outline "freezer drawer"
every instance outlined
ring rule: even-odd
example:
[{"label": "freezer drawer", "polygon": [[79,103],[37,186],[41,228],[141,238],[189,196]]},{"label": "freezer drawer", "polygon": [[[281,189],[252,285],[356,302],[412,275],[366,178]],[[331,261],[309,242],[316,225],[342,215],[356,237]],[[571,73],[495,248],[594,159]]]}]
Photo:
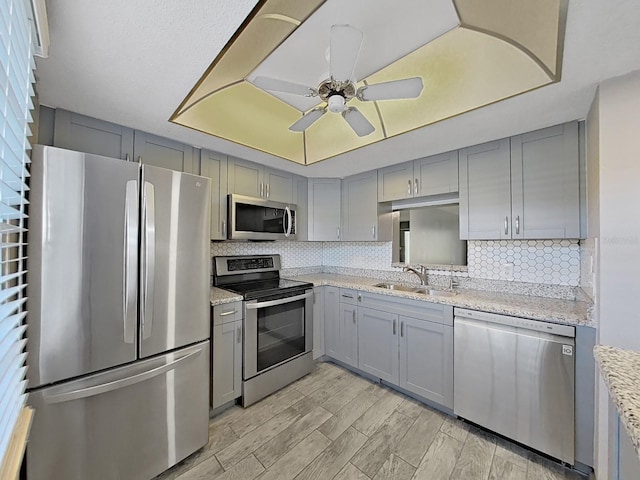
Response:
[{"label": "freezer drawer", "polygon": [[457,308],[454,324],[454,413],[498,433],[570,464],[574,464],[574,338],[565,335],[574,335],[574,328],[529,320],[475,312],[471,312],[472,319],[461,314]]},{"label": "freezer drawer", "polygon": [[27,450],[27,480],[56,479],[74,480],[127,479],[149,480],[206,444],[208,440],[209,366],[209,341],[188,348],[99,374],[30,393],[29,403],[36,411]]}]

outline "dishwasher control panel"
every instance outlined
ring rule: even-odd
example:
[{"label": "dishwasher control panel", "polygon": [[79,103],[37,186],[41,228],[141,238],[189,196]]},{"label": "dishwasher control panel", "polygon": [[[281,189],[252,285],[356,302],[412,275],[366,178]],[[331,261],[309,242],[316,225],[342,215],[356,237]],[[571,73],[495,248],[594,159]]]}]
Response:
[{"label": "dishwasher control panel", "polygon": [[482,321],[537,331],[544,332],[551,334],[575,338],[575,327],[536,320],[497,314],[460,308],[454,308],[454,316],[457,318],[464,318]]}]

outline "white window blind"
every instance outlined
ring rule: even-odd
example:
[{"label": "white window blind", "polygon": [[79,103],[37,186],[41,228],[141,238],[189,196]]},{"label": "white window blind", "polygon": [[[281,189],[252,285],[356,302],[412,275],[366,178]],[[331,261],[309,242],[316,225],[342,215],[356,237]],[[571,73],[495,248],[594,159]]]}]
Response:
[{"label": "white window blind", "polygon": [[31,31],[28,19],[25,0],[0,0],[0,228],[0,461],[4,456],[13,430],[26,398],[25,361],[25,317],[26,217],[25,213],[29,159],[27,152],[30,148],[27,138],[30,134],[29,126],[31,115],[35,64],[33,60]]}]

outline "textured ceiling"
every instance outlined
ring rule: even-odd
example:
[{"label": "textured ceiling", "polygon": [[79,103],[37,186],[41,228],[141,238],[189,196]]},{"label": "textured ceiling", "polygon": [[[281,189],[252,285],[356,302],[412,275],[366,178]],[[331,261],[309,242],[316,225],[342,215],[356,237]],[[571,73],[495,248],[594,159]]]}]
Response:
[{"label": "textured ceiling", "polygon": [[308,176],[343,176],[464,146],[499,138],[585,116],[598,81],[640,69],[640,2],[633,0],[570,0],[566,30],[562,82],[516,97],[383,141],[308,167],[302,167],[269,155],[169,123],[168,119],[190,89],[225,45],[257,2],[246,0],[193,0],[189,2],[146,0],[131,2],[122,0],[98,1],[55,0],[47,2],[51,37],[50,58],[37,60],[38,90],[41,104],[63,108],[207,148],[238,156]]}]

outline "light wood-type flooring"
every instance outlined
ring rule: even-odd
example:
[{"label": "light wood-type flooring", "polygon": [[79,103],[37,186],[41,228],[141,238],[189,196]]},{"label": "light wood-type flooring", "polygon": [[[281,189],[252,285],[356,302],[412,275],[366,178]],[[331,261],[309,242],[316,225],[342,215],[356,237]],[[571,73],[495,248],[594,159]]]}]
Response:
[{"label": "light wood-type flooring", "polygon": [[207,446],[160,476],[156,480],[196,480],[205,479],[228,480],[384,480],[438,480],[442,479],[495,480],[575,480],[584,478],[520,447],[430,408],[393,390],[365,379],[331,363],[319,363],[311,374],[245,410],[236,405],[210,420],[210,440]]}]

